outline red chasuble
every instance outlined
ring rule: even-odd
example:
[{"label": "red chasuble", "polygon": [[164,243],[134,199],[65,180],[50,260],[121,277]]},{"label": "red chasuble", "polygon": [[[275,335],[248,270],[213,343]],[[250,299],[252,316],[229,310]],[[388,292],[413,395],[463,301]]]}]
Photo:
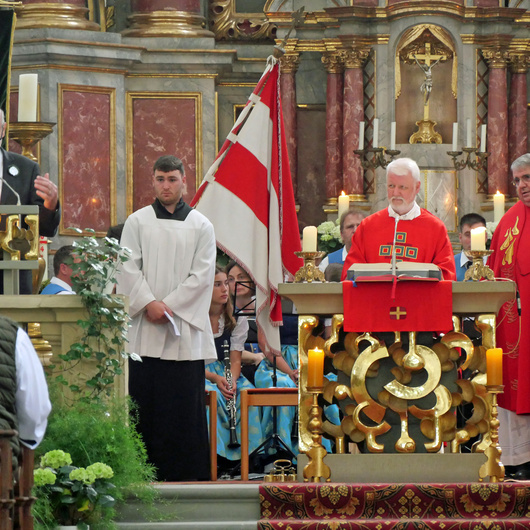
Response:
[{"label": "red chasuble", "polygon": [[503,367],[504,394],[499,394],[499,403],[502,407],[520,414],[530,413],[530,208],[526,207],[522,202],[518,202],[503,216],[494,233],[491,248],[494,252],[490,257],[488,264],[494,272],[494,276],[514,280],[517,284],[521,302],[521,317],[519,317],[515,300],[504,304],[497,318],[496,344],[504,350]]}]

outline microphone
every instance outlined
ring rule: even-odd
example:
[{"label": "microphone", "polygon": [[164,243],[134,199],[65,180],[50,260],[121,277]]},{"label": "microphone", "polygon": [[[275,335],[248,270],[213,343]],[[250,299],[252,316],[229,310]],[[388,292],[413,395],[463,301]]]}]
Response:
[{"label": "microphone", "polygon": [[4,186],[5,184],[16,197],[17,199],[17,206],[21,206],[21,201],[20,196],[6,180],[2,177],[0,177]]}]

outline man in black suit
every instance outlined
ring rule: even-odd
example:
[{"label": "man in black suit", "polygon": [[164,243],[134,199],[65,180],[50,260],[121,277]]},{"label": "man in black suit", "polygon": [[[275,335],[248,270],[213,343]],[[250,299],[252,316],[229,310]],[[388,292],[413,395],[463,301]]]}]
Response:
[{"label": "man in black suit", "polygon": [[[21,155],[5,151],[0,147],[0,174],[3,178],[0,182],[0,205],[39,205],[39,234],[50,238],[56,234],[60,219],[60,209],[57,186],[49,178],[49,173],[41,176],[38,164]],[[25,271],[21,271],[20,294],[31,294],[31,275]],[[0,108],[0,143],[4,137],[7,125],[5,121],[5,114]],[[0,290],[3,290],[3,281],[0,286]]]}]

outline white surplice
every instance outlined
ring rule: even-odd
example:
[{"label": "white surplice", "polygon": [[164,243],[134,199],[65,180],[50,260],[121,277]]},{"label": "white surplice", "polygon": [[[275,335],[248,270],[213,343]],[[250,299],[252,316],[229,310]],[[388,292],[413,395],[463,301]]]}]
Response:
[{"label": "white surplice", "polygon": [[[117,293],[129,295],[132,324],[129,335],[130,351],[144,357],[183,361],[203,360],[207,363],[217,359],[209,318],[209,311],[215,273],[216,245],[213,227],[206,217],[193,209],[184,220],[157,218],[153,206],[147,206],[129,216],[123,230],[121,245],[132,250],[131,259],[124,264],[118,276]],[[176,336],[170,323],[159,325],[148,322],[146,318],[145,305],[154,300],[162,301],[171,308],[180,337]]]}]

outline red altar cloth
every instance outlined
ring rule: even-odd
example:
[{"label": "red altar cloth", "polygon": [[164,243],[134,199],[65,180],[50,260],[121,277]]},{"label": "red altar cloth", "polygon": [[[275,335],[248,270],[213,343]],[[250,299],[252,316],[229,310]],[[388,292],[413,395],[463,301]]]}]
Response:
[{"label": "red altar cloth", "polygon": [[395,286],[390,282],[359,282],[343,281],[344,328],[345,332],[381,332],[404,331],[431,331],[445,333],[453,329],[452,316],[452,281],[444,281],[436,282],[399,280]]}]

